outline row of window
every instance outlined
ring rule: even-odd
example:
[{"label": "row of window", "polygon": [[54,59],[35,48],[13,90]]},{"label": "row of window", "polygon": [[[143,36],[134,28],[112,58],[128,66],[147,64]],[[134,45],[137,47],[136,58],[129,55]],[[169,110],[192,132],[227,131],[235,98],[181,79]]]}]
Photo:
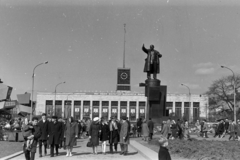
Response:
[{"label": "row of window", "polygon": [[[182,109],[180,107],[176,107],[178,108],[175,108],[175,115],[180,118],[184,118],[183,117],[189,120],[190,116],[190,108],[184,108],[184,114],[182,114]],[[195,122],[198,118],[199,119],[200,114],[199,110],[200,109],[196,107],[194,108],[193,109],[193,119]]]},{"label": "row of window", "polygon": [[[100,101],[92,101],[92,106],[100,106]],[[108,101],[101,101],[102,106],[109,106],[110,102]],[[120,101],[120,106],[127,106],[128,101]],[[129,106],[137,106],[137,102],[135,101],[130,101],[129,104]],[[90,106],[90,101],[83,101],[83,106]],[[118,101],[111,101],[111,106],[118,106]],[[46,105],[53,105],[53,101],[51,100],[46,100]],[[139,106],[146,106],[146,102],[145,101],[141,101],[140,103],[139,101]],[[65,100],[64,102],[65,106],[67,104],[71,105],[72,101],[68,100]],[[82,101],[73,101],[74,105],[81,105]],[[62,100],[56,100],[55,103],[57,105],[62,105]]]},{"label": "row of window", "polygon": [[[83,105],[84,103],[86,105],[81,106],[81,101],[74,101],[73,104],[74,102],[73,109],[71,103],[67,103],[72,101],[70,101],[64,102],[64,113],[62,110],[62,101],[56,101],[55,110],[54,112],[53,101],[51,100],[47,100],[46,103],[45,113],[49,116],[51,116],[55,113],[58,117],[62,117],[66,118],[72,116],[72,108],[73,110],[73,117],[76,119],[91,118],[98,117],[101,115],[102,117],[106,117],[108,118],[112,116],[117,117],[118,119],[123,116],[127,116],[128,111],[129,113],[129,119],[132,121],[136,121],[137,117],[137,111],[136,104],[138,103],[131,103],[131,105],[128,109],[127,104],[128,103],[121,103],[120,110],[118,110],[118,105],[117,101],[112,101],[115,103],[110,103],[114,105],[112,105],[110,111],[109,109],[109,105],[108,101],[102,101],[102,110],[100,111],[99,105],[99,101],[93,101],[93,105],[90,109],[90,101],[83,101]],[[145,117],[145,103],[139,102],[139,106],[138,117],[144,119]],[[82,111],[82,115],[81,112],[81,107],[83,107]],[[120,112],[120,114],[117,113]]]},{"label": "row of window", "polygon": [[[166,102],[166,107],[168,108],[172,108],[173,106],[173,102]],[[193,102],[193,107],[198,108],[200,107],[200,102]],[[182,106],[182,102],[175,102],[175,106],[176,108],[179,107],[181,108]],[[184,102],[184,107],[190,107],[190,104],[192,104],[188,102]]]}]

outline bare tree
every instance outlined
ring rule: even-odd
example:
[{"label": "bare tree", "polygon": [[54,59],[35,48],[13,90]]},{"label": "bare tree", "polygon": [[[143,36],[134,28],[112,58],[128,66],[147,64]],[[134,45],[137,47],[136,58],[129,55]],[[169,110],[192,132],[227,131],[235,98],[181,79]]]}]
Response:
[{"label": "bare tree", "polygon": [[225,112],[226,111],[230,111],[232,112],[234,108],[233,97],[234,99],[234,80],[235,82],[236,89],[235,92],[237,93],[236,96],[236,103],[240,98],[240,94],[237,92],[240,87],[240,75],[235,75],[235,80],[233,76],[231,76],[223,77],[219,79],[214,81],[209,88],[208,92],[207,90],[207,94],[209,97],[209,105],[210,109],[220,109]]}]

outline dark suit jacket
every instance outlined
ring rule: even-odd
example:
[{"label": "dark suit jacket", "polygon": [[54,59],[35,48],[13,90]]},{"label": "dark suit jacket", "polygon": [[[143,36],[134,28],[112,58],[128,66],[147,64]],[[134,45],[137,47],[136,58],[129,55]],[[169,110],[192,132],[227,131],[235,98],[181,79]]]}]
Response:
[{"label": "dark suit jacket", "polygon": [[52,144],[59,144],[61,140],[61,137],[63,133],[62,124],[61,122],[56,122],[55,124],[52,122],[50,122],[48,126],[49,136],[49,142],[50,146]]},{"label": "dark suit jacket", "polygon": [[40,121],[39,121],[38,125],[41,129],[42,133],[41,138],[40,136],[39,140],[47,140],[48,132],[48,127],[49,121],[46,120],[44,124],[42,120]]}]

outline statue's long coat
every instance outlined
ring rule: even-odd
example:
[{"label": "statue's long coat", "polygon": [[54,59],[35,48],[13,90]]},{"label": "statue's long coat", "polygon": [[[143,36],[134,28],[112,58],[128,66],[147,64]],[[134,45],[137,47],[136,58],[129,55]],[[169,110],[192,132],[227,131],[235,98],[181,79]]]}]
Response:
[{"label": "statue's long coat", "polygon": [[[155,50],[151,51],[150,49],[146,49],[143,45],[142,50],[147,54],[147,58],[145,60],[144,72],[148,72],[153,73],[155,72],[151,70],[151,58],[153,58],[153,65],[157,65],[156,68],[156,69],[155,73],[159,73],[160,71],[160,63],[159,58],[163,57],[162,56],[159,52]],[[153,57],[151,56],[151,52],[153,52]]]}]

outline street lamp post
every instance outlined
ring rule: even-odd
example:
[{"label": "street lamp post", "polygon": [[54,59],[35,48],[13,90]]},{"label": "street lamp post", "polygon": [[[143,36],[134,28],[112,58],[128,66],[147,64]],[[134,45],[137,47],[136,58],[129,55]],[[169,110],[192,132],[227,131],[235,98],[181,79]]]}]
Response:
[{"label": "street lamp post", "polygon": [[233,87],[234,91],[234,120],[236,124],[236,92],[235,89],[236,87],[235,84],[236,86],[235,81],[235,75],[232,69],[229,68],[225,66],[221,66],[221,68],[225,68],[229,70],[233,73],[233,81],[234,81],[233,85],[234,89]]},{"label": "street lamp post", "polygon": [[54,102],[54,110],[53,115],[56,115],[56,95],[57,87],[61,84],[67,83],[65,81],[63,82],[58,83],[55,87],[55,91]]},{"label": "street lamp post", "polygon": [[34,79],[35,75],[34,72],[35,74],[35,69],[39,66],[43,64],[47,64],[49,62],[47,61],[44,62],[39,64],[34,67],[32,77],[32,94],[31,107],[30,111],[31,110],[30,116],[30,120],[32,120],[33,108],[33,101],[34,87]]},{"label": "street lamp post", "polygon": [[190,89],[187,85],[183,84],[180,85],[187,87],[189,92],[189,105],[190,109],[190,113],[189,117],[190,116],[189,118],[192,122],[192,109],[190,108],[192,108],[190,103],[191,101],[191,96]]}]

